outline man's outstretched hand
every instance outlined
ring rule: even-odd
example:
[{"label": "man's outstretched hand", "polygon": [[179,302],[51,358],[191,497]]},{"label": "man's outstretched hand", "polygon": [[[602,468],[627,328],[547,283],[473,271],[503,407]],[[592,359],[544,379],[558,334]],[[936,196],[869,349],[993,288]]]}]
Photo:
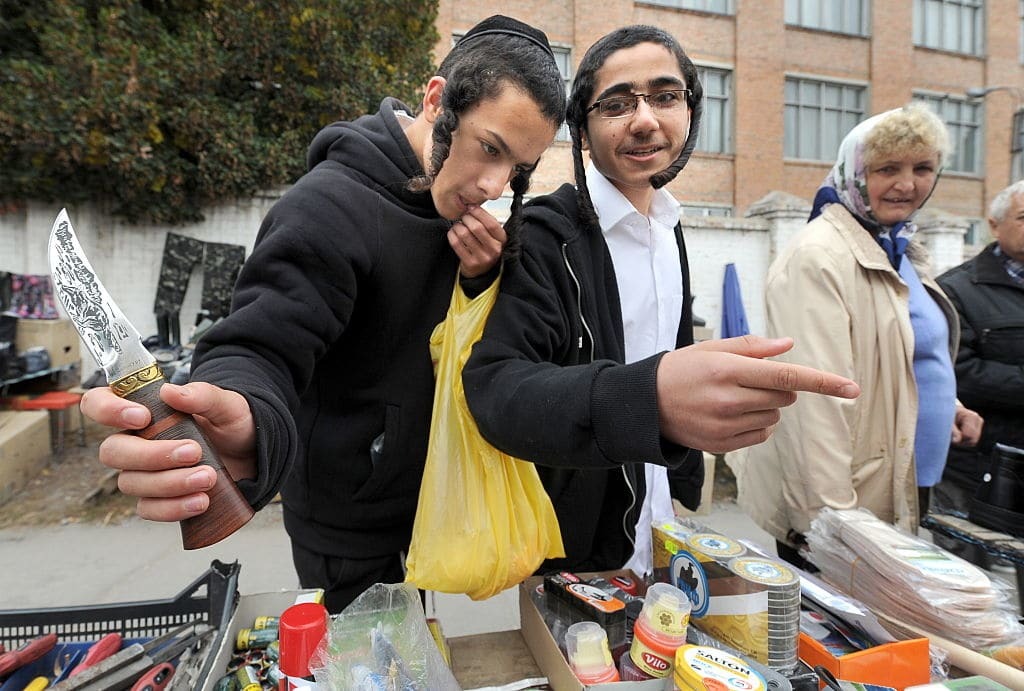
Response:
[{"label": "man's outstretched hand", "polygon": [[770,339],[756,336],[743,336],[735,338],[707,341],[670,352],[661,359],[657,374],[657,391],[662,434],[675,443],[713,453],[722,453],[761,443],[769,438],[780,418],[780,408],[793,404],[801,391],[852,399],[860,394],[860,387],[848,378],[804,366],[767,360],[791,349],[794,343],[791,338]]}]

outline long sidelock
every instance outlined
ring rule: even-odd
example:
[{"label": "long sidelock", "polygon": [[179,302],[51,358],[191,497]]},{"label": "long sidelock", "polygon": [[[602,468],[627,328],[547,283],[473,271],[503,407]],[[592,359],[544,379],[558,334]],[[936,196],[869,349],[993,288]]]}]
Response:
[{"label": "long sidelock", "polygon": [[55,292],[75,326],[84,344],[104,372],[110,387],[118,396],[146,406],[152,414],[151,425],[135,433],[146,439],[191,439],[199,443],[202,449],[201,463],[213,467],[217,474],[217,482],[209,492],[210,504],[206,512],[180,522],[184,549],[194,549],[212,545],[232,534],[252,518],[254,511],[230,477],[192,417],[170,408],[160,398],[159,391],[166,382],[153,355],[143,345],[140,334],[129,321],[100,282],[81,247],[66,211],[62,209],[54,222],[49,239],[48,255]]}]

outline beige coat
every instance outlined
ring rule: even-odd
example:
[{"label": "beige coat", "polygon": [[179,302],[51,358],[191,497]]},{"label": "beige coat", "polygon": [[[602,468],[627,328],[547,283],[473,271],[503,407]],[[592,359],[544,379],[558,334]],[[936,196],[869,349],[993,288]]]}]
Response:
[{"label": "beige coat", "polygon": [[[913,368],[914,341],[909,314],[909,289],[892,267],[883,249],[841,204],[833,204],[806,226],[771,265],[766,282],[768,336],[793,336],[795,348],[777,359],[802,364],[847,376],[859,384],[863,393],[855,401],[802,392],[795,404],[782,410],[782,419],[769,441],[726,457],[737,478],[740,506],[765,530],[784,543],[790,530],[806,535],[813,518],[824,505],[839,509],[865,507],[883,520],[915,532],[918,524],[918,504],[913,450],[918,408]],[[913,240],[907,253],[926,287],[950,322],[950,353],[955,357],[960,328],[953,306],[930,276],[925,248]]]}]

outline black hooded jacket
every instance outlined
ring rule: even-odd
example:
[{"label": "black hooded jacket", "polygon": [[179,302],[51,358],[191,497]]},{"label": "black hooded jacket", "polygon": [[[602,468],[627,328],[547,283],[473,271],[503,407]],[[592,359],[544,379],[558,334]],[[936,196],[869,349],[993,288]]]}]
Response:
[{"label": "black hooded jacket", "polygon": [[[614,267],[602,234],[582,229],[573,185],[566,184],[551,194],[534,200],[524,208],[523,251],[519,261],[506,265],[497,302],[463,372],[467,402],[483,436],[496,447],[516,457],[534,462],[558,515],[567,558],[546,563],[541,569],[566,568],[580,571],[620,568],[632,554],[636,525],[645,490],[643,461],[668,466],[672,494],[691,510],[698,506],[703,476],[702,453],[673,444],[660,436],[655,375],[662,353],[624,366],[624,334]],[[678,346],[693,343],[687,262],[680,226],[675,229],[683,268],[683,312],[678,331]]]},{"label": "black hooded jacket", "polygon": [[984,420],[982,436],[976,448],[952,447],[943,476],[971,492],[975,490],[988,466],[990,453],[995,443],[1024,448],[1024,302],[1024,288],[1009,277],[1001,260],[993,253],[997,243],[992,243],[975,257],[939,276],[937,281],[953,303],[960,317],[961,331],[960,345],[955,364],[958,397],[964,405],[980,414]]},{"label": "black hooded jacket", "polygon": [[308,153],[309,170],[273,207],[263,222],[253,252],[240,273],[230,315],[213,327],[196,347],[192,378],[241,392],[251,405],[257,429],[258,479],[239,483],[250,502],[259,509],[281,489],[285,524],[292,540],[312,551],[339,557],[364,558],[393,554],[408,547],[426,451],[434,385],[428,338],[436,324],[445,318],[459,264],[445,237],[450,224],[438,215],[429,192],[408,192],[407,181],[423,172],[394,112],[409,110],[397,100],[384,99],[378,113],[326,127],[315,138]]}]

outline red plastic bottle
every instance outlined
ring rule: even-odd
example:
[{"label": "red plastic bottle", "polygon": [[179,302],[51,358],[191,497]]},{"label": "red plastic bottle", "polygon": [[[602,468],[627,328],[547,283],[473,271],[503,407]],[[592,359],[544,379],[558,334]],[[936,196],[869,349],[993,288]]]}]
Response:
[{"label": "red plastic bottle", "polygon": [[301,603],[288,607],[282,614],[279,621],[279,668],[283,676],[279,683],[279,691],[290,691],[294,689],[315,688],[315,682],[310,671],[310,663],[327,628],[328,612],[321,603]]}]

